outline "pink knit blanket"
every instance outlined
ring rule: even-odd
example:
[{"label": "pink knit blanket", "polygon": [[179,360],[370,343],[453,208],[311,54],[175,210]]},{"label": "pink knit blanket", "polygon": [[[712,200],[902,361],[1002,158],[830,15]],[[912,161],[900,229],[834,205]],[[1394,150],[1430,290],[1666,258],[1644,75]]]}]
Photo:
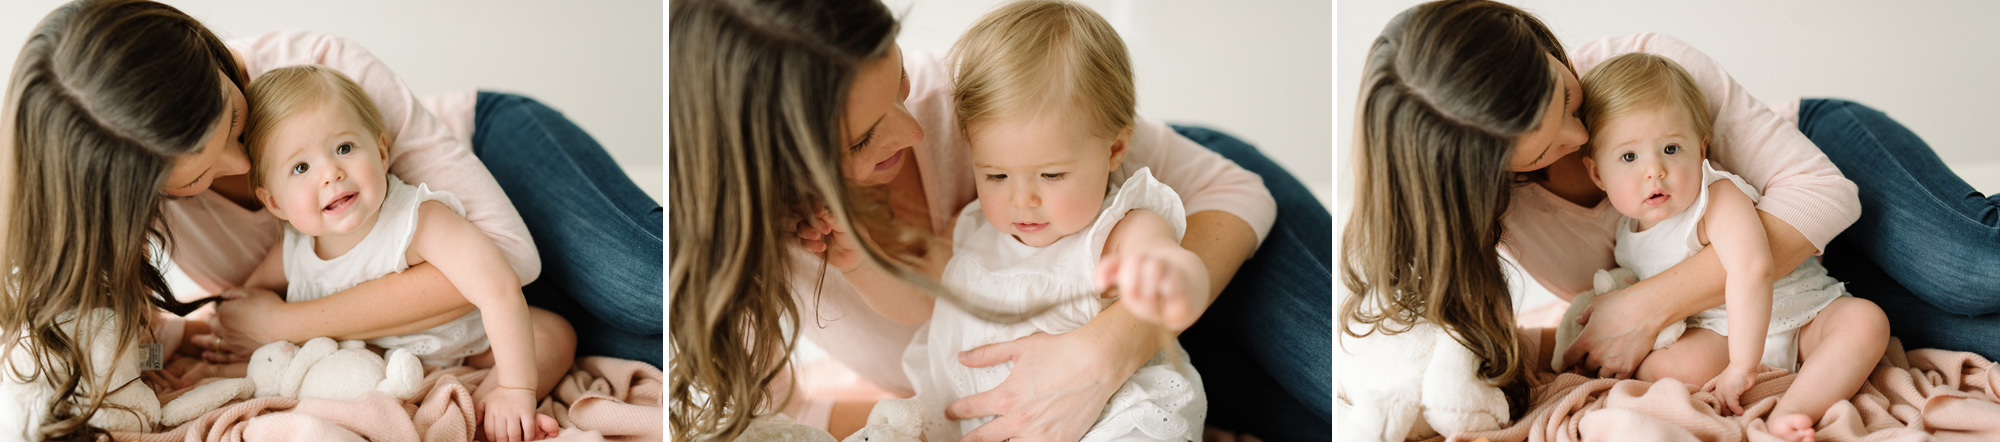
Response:
[{"label": "pink knit blanket", "polygon": [[[295,441],[472,442],[478,420],[471,394],[491,370],[458,367],[428,370],[418,399],[405,403],[378,392],[370,392],[353,400],[262,398],[228,404],[179,427],[159,433],[122,433],[114,435],[116,440],[156,442]],[[564,429],[557,441],[663,441],[663,376],[660,370],[642,362],[600,357],[587,357],[580,360],[550,395],[539,404],[539,411],[555,418]],[[163,401],[187,390],[163,393]]]}]

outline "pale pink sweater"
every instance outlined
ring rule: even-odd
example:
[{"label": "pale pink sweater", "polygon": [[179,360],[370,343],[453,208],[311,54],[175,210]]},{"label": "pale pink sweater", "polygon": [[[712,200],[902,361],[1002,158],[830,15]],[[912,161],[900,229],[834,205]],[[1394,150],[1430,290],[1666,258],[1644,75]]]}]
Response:
[{"label": "pale pink sweater", "polygon": [[[800,333],[868,381],[903,397],[914,394],[901,366],[902,353],[917,327],[896,323],[872,311],[838,270],[827,269],[824,285],[815,297],[814,289],[821,275],[820,258],[795,250],[792,281],[801,315]],[[1155,177],[1180,193],[1189,214],[1215,209],[1241,217],[1253,228],[1260,243],[1276,219],[1276,203],[1258,175],[1176,133],[1164,123],[1141,118],[1137,123],[1126,159],[1111,180],[1118,181],[1142,167],[1150,167]],[[912,149],[927,193],[932,233],[949,238],[957,212],[976,198],[968,143],[959,129],[952,110],[952,71],[939,54],[908,53],[904,62],[911,82],[911,93],[905,103],[925,133],[923,141]],[[825,426],[823,411],[811,412],[795,407],[787,413],[810,425]]]},{"label": "pale pink sweater", "polygon": [[[1631,52],[1653,53],[1674,60],[1689,72],[1703,93],[1715,122],[1709,157],[1717,167],[1738,174],[1765,194],[1757,208],[1793,226],[1819,250],[1860,216],[1857,189],[1796,126],[1796,98],[1780,105],[1784,115],[1752,96],[1716,62],[1689,45],[1672,37],[1651,33],[1589,41],[1569,54],[1580,76],[1610,57]],[[1503,221],[1505,231],[1501,249],[1548,290],[1565,300],[1591,287],[1591,277],[1595,270],[1614,267],[1613,250],[1614,230],[1620,215],[1606,200],[1593,207],[1582,207],[1560,198],[1536,183],[1518,186]]]},{"label": "pale pink sweater", "polygon": [[[465,218],[493,239],[524,284],[537,279],[541,264],[525,223],[483,163],[472,153],[470,144],[475,92],[468,90],[419,100],[395,73],[358,44],[331,35],[294,31],[281,31],[227,43],[243,57],[246,71],[253,79],[274,68],[304,64],[322,64],[338,70],[361,85],[379,109],[391,144],[387,170],[409,183],[427,183],[431,188],[456,194],[465,205]],[[280,239],[280,223],[264,210],[246,210],[211,190],[192,197],[168,200],[162,211],[172,237],[171,260],[209,294],[241,284],[266,257],[270,247]]]}]

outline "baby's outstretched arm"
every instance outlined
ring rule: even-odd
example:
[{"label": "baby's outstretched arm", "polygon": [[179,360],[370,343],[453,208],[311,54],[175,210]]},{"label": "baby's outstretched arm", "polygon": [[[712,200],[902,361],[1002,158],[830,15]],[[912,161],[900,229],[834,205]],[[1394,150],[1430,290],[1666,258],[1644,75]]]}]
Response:
[{"label": "baby's outstretched arm", "polygon": [[1107,238],[1094,279],[1097,290],[1103,291],[1113,287],[1119,288],[1121,304],[1139,318],[1166,326],[1173,330],[1183,330],[1194,323],[1209,301],[1209,274],[1200,257],[1182,247],[1176,239],[1174,228],[1164,217],[1150,210],[1137,209],[1131,211],[1114,227]]},{"label": "baby's outstretched arm", "polygon": [[412,265],[422,262],[431,262],[480,310],[495,362],[492,373],[486,382],[497,382],[498,387],[480,401],[489,440],[532,440],[536,431],[535,405],[538,379],[533,327],[517,276],[492,240],[475,226],[441,203],[429,200],[419,207],[419,220],[412,242],[406,252],[406,260]]},{"label": "baby's outstretched arm", "polygon": [[1772,277],[1773,259],[1753,201],[1730,181],[1718,180],[1709,186],[1710,206],[1702,221],[1702,240],[1715,250],[1726,272],[1725,295],[1728,320],[1729,365],[1710,384],[1731,414],[1741,414],[1744,408],[1739,402],[1739,396],[1755,382],[1755,371],[1761,360],[1765,341],[1771,318],[1773,281]]}]

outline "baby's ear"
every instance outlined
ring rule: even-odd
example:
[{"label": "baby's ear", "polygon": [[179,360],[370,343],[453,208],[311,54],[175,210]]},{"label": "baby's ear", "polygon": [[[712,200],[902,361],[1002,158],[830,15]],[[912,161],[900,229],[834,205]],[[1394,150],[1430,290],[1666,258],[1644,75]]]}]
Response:
[{"label": "baby's ear", "polygon": [[268,210],[272,214],[281,220],[289,221],[276,204],[274,199],[265,188],[260,185],[254,189],[258,199]]},{"label": "baby's ear", "polygon": [[378,151],[381,159],[386,163],[387,157],[387,151],[390,145],[385,134],[380,134],[378,137]]},{"label": "baby's ear", "polygon": [[1704,137],[1701,141],[1701,150],[1702,158],[1707,159],[1709,156],[1709,151],[1711,144],[1712,139],[1708,137]]},{"label": "baby's ear", "polygon": [[1116,170],[1121,164],[1127,152],[1133,131],[1133,127],[1129,125],[1122,129],[1114,140],[1110,147],[1110,153],[1107,171]]},{"label": "baby's ear", "polygon": [[1600,189],[1604,188],[1604,184],[1595,165],[1595,161],[1593,157],[1588,155],[1582,156],[1582,161],[1586,168],[1588,174],[1590,178]]}]

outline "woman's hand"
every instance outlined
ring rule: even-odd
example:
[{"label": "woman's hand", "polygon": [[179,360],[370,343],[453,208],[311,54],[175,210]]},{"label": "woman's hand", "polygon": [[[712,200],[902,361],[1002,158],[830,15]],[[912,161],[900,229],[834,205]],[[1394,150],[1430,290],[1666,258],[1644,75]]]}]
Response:
[{"label": "woman's hand", "polygon": [[1607,378],[1625,379],[1630,377],[1643,360],[1649,355],[1660,331],[1664,328],[1657,306],[1649,306],[1643,300],[1633,296],[1633,290],[1627,289],[1599,294],[1577,319],[1578,323],[1584,326],[1578,337],[1564,354],[1564,361],[1584,374]]},{"label": "woman's hand", "polygon": [[1071,441],[1079,439],[1095,421],[1109,399],[1136,369],[1115,357],[1122,351],[1104,341],[1108,336],[1083,329],[1060,335],[1038,333],[1012,341],[991,344],[961,353],[959,362],[969,367],[988,367],[1007,361],[1015,362],[1007,379],[994,389],[967,397],[950,404],[945,411],[947,418],[955,420],[987,416],[999,416],[959,440],[973,442],[1012,440],[1019,441]]},{"label": "woman's hand", "polygon": [[263,345],[280,339],[278,334],[285,322],[278,311],[286,304],[284,300],[272,291],[252,288],[227,289],[221,293],[222,301],[217,303],[215,313],[209,320],[211,334],[193,336],[190,341],[206,349],[203,358],[214,363],[247,362],[254,351]]},{"label": "woman's hand", "polygon": [[1175,246],[1145,249],[1102,259],[1094,274],[1095,289],[1102,293],[1113,287],[1119,288],[1120,304],[1133,313],[1136,318],[1165,326],[1173,330],[1184,330],[1193,324],[1206,307],[1209,300],[1209,276],[1199,257],[1184,249]]}]

